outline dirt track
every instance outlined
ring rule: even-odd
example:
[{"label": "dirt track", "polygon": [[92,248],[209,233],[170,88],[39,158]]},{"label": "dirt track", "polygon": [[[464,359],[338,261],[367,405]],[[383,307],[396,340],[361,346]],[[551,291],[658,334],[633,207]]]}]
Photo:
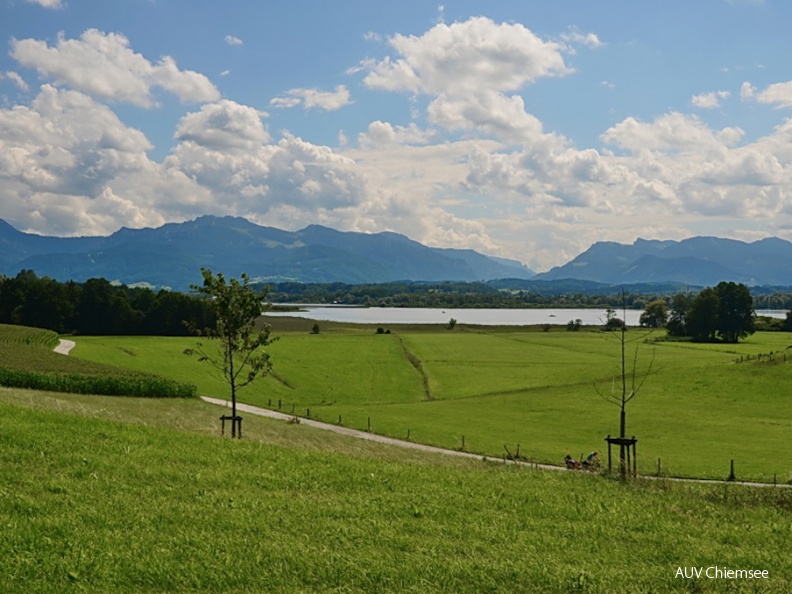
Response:
[{"label": "dirt track", "polygon": [[70,352],[77,344],[73,341],[64,339],[60,339],[59,344],[55,347],[54,351],[59,354],[68,355]]}]

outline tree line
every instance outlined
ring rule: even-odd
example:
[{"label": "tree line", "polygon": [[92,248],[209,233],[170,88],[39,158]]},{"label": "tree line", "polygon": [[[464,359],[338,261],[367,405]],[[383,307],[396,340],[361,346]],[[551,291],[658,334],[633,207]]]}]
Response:
[{"label": "tree line", "polygon": [[[461,281],[433,282],[417,282],[405,281],[398,282],[362,284],[330,283],[303,283],[297,282],[269,283],[269,298],[273,303],[320,304],[339,304],[378,307],[488,308],[524,308],[541,307],[596,308],[620,305],[622,301],[622,293],[588,295],[580,293],[554,294],[524,289],[509,289],[499,288],[487,282],[465,282]],[[651,296],[628,292],[625,297],[627,307],[641,309],[651,300]]]},{"label": "tree line", "polygon": [[191,333],[182,321],[188,321],[196,327],[214,326],[215,315],[209,303],[192,295],[162,290],[156,292],[150,289],[115,285],[104,279],[94,278],[82,283],[56,281],[48,277],[38,277],[33,271],[23,270],[14,277],[0,277],[0,323],[15,324],[49,329],[61,334],[106,335],[148,335],[181,336]]},{"label": "tree line", "polygon": [[[551,306],[581,308],[592,307],[644,309],[640,324],[649,327],[666,327],[671,336],[734,342],[759,329],[792,330],[792,314],[785,320],[762,321],[754,316],[754,307],[786,308],[786,294],[780,293],[753,295],[746,285],[727,282],[693,293],[657,296],[626,292],[612,295],[590,295],[580,294],[550,295],[524,290],[503,290],[482,282],[446,282],[436,283],[402,282],[392,283],[351,285],[343,283],[276,283],[269,286],[268,300],[275,303],[341,303],[377,307],[419,307],[518,308]],[[209,327],[215,322],[211,306],[196,295],[113,284],[104,279],[94,278],[82,283],[56,281],[48,277],[38,277],[33,271],[23,270],[14,277],[0,277],[0,322],[46,328],[62,334],[121,335],[186,335],[190,333],[183,320],[197,327]],[[621,321],[612,316],[616,325]]]},{"label": "tree line", "polygon": [[[502,308],[556,307],[563,308],[618,308],[643,309],[650,303],[658,299],[669,301],[674,291],[660,292],[626,290],[623,295],[619,289],[608,293],[589,293],[573,290],[564,291],[547,287],[541,290],[511,287],[503,281],[473,282],[456,281],[438,282],[402,281],[398,282],[361,284],[333,283],[309,283],[293,282],[269,283],[269,299],[274,303],[287,303],[342,304],[375,307]],[[788,289],[755,287],[750,290],[756,309],[792,309],[792,293]]]}]

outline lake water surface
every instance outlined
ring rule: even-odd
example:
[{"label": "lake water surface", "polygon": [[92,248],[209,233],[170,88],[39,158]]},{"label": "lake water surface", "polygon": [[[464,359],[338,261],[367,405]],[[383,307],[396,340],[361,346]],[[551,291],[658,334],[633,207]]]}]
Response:
[{"label": "lake water surface", "polygon": [[[606,322],[606,309],[565,309],[561,308],[507,309],[401,308],[359,307],[314,305],[305,305],[305,311],[295,312],[271,312],[266,315],[282,315],[307,318],[322,321],[373,324],[445,324],[453,317],[459,323],[483,325],[522,325],[551,324],[565,325],[571,320],[580,319],[584,325],[600,325]],[[638,326],[642,310],[628,309],[626,313],[627,326]],[[781,318],[785,318],[787,310],[759,310],[756,314]],[[622,317],[622,311],[617,309],[617,317]]]}]

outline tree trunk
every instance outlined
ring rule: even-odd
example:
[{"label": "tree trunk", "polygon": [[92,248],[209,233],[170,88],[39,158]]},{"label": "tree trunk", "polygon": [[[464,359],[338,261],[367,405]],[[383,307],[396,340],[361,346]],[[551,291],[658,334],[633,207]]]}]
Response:
[{"label": "tree trunk", "polygon": [[[622,443],[620,446],[620,473],[622,478],[626,478],[627,472],[627,457],[626,446]],[[622,408],[620,416],[620,438],[623,439],[626,437],[626,411]]]}]

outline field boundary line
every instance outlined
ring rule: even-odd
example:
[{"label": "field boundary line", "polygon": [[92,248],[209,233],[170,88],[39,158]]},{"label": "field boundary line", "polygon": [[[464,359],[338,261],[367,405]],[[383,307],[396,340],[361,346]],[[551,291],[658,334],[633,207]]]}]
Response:
[{"label": "field boundary line", "polygon": [[424,368],[421,360],[409,349],[400,335],[396,335],[405,356],[408,362],[418,373],[421,377],[424,395],[426,401],[434,401],[435,398],[431,391],[429,378]]},{"label": "field boundary line", "polygon": [[[567,467],[519,460],[513,460],[427,445],[385,436],[318,421],[238,402],[236,406],[237,410],[258,416],[279,420],[288,421],[298,418],[300,423],[312,427],[364,440],[431,453],[453,456],[484,461],[504,462],[546,470],[557,471],[568,471]],[[712,479],[702,479],[675,477],[659,477],[648,475],[638,475],[638,479],[661,480],[685,483],[721,485],[733,485],[749,487],[777,488],[792,488],[790,484],[778,484],[744,481],[731,481]],[[229,408],[231,407],[231,401],[205,396],[201,396],[202,400],[208,403]]]}]

